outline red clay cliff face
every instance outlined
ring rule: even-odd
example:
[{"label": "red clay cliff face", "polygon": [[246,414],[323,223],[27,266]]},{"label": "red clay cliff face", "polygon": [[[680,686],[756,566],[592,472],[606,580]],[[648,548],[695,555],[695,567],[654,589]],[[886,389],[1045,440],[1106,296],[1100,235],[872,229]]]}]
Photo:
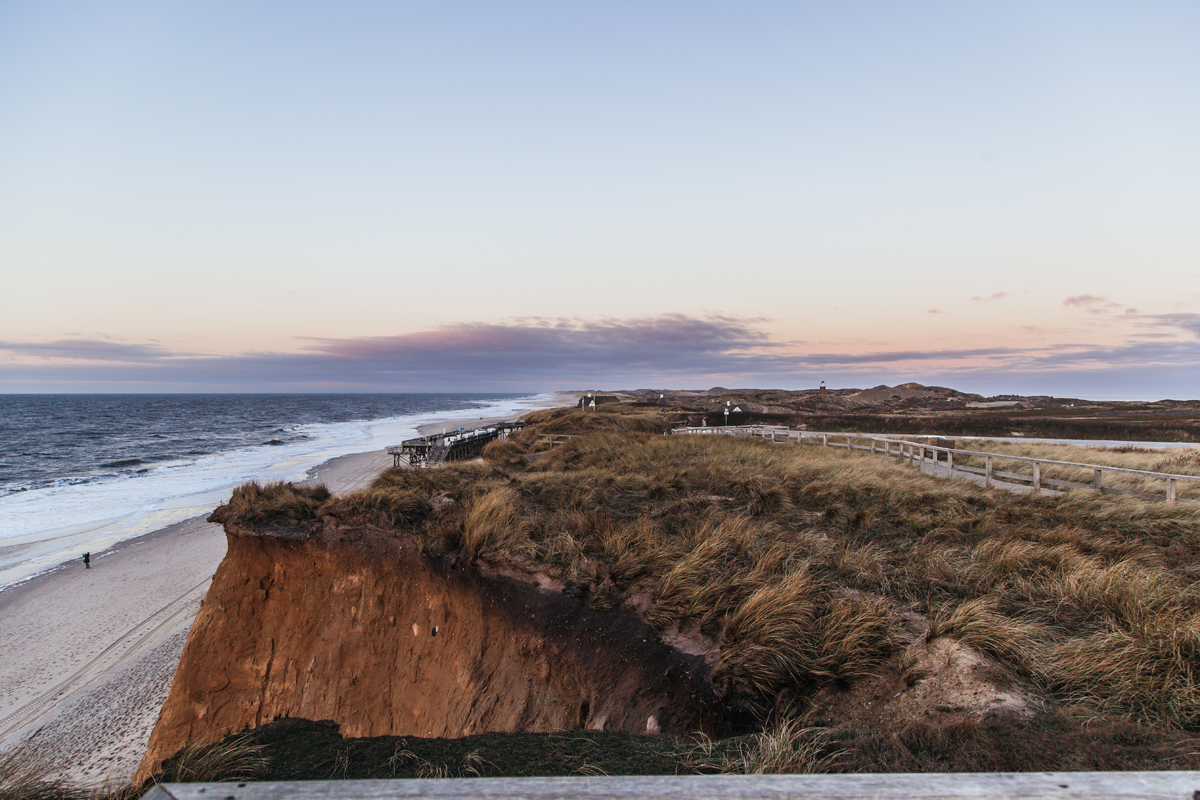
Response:
[{"label": "red clay cliff face", "polygon": [[578,727],[641,733],[704,733],[716,737],[746,729],[743,716],[721,705],[712,691],[710,666],[663,643],[653,630],[629,612],[591,613],[583,600],[537,584],[533,576],[484,574],[475,564],[426,557],[412,539],[366,525],[347,526],[329,520],[311,536],[291,530],[282,535],[256,534],[227,521],[228,550],[198,615],[136,779],[146,779],[162,761],[193,740],[209,741],[286,716],[334,720],[346,736],[404,735],[454,737],[486,732],[545,732]]}]

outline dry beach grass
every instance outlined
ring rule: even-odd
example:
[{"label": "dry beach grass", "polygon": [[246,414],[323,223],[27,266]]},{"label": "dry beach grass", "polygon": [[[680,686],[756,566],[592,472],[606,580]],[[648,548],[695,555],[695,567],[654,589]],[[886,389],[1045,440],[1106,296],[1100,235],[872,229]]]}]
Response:
[{"label": "dry beach grass", "polygon": [[[1194,508],[1075,493],[1059,498],[1017,496],[964,483],[937,481],[884,458],[829,449],[786,446],[736,437],[663,437],[658,414],[554,410],[534,413],[526,430],[488,448],[483,464],[457,464],[441,470],[385,472],[367,491],[325,501],[299,493],[290,512],[271,500],[272,515],[368,515],[418,538],[427,552],[509,563],[554,575],[596,609],[626,608],[642,614],[665,635],[684,635],[707,645],[714,655],[713,683],[726,698],[753,706],[767,724],[784,723],[824,688],[849,686],[917,659],[912,650],[945,636],[994,660],[1009,681],[1019,682],[1040,708],[1067,708],[1165,730],[1194,730],[1200,722],[1200,695],[1195,674],[1200,645],[1200,521]],[[575,436],[551,448],[540,435],[551,432]]]}]

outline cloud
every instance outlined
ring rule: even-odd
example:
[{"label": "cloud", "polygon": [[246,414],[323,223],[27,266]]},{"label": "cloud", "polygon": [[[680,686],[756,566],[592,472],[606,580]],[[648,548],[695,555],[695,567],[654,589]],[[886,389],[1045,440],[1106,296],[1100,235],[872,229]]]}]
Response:
[{"label": "cloud", "polygon": [[[1106,296],[1084,295],[1067,297],[1063,302],[1063,306],[1083,308],[1088,314],[1107,314],[1122,307],[1120,303],[1109,301]],[[1137,313],[1137,308],[1125,307],[1124,315],[1133,315]]]},{"label": "cloud", "polygon": [[1148,315],[1141,316],[1139,320],[1144,325],[1154,327],[1167,327],[1181,329],[1200,339],[1200,313],[1176,313],[1172,314]]},{"label": "cloud", "polygon": [[[1107,347],[1084,342],[1058,342],[1049,346],[879,350],[865,353],[814,352],[809,344],[771,341],[754,320],[715,315],[702,318],[675,315],[630,319],[525,319],[505,324],[471,323],[382,337],[304,339],[298,352],[208,356],[167,352],[158,346],[73,338],[49,343],[0,343],[0,351],[25,357],[25,361],[0,364],[0,390],[73,391],[536,391],[573,386],[639,387],[644,386],[706,387],[713,385],[797,387],[834,375],[872,385],[890,379],[927,381],[936,376],[965,380],[974,376],[1037,375],[1064,382],[1072,375],[1106,376],[1114,386],[1123,386],[1126,374],[1154,370],[1188,386],[1200,372],[1200,314],[1181,313],[1136,318],[1144,332],[1123,343]],[[1164,330],[1174,331],[1170,338],[1158,338]]]},{"label": "cloud", "polygon": [[465,324],[387,337],[304,339],[299,353],[256,353],[220,357],[172,354],[152,345],[126,345],[97,340],[75,339],[49,343],[0,342],[0,352],[41,359],[41,363],[0,365],[0,385],[40,380],[83,383],[119,381],[138,385],[253,387],[273,390],[327,388],[399,391],[492,389],[499,387],[525,388],[580,383],[599,385],[609,378],[676,377],[717,374],[735,375],[760,366],[777,369],[787,361],[769,353],[780,348],[753,325],[759,321],[716,315],[703,318],[666,315],[652,318],[586,321],[557,319],[527,320],[513,324]]},{"label": "cloud", "polygon": [[143,363],[171,356],[159,346],[146,344],[127,343],[104,339],[71,338],[45,342],[0,342],[0,350],[19,356],[28,356],[48,359],[93,361],[117,363]]},{"label": "cloud", "polygon": [[1103,304],[1107,301],[1107,297],[1090,295],[1080,295],[1076,296],[1069,296],[1063,302],[1063,306],[1071,306],[1088,308]]},{"label": "cloud", "polygon": [[969,299],[973,302],[991,302],[1007,298],[1012,296],[1011,293],[1000,291],[987,296],[975,296]]},{"label": "cloud", "polygon": [[939,315],[945,313],[938,308],[927,309],[927,314],[935,315]]}]

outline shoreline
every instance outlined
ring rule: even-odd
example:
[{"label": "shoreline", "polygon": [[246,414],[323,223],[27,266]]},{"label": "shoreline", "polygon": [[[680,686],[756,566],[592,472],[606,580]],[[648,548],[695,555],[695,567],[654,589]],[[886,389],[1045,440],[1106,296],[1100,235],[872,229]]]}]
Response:
[{"label": "shoreline", "polygon": [[[146,484],[134,481],[125,490],[119,485],[105,486],[104,491],[132,491],[140,504],[113,511],[115,516],[83,522],[68,522],[70,516],[52,521],[50,527],[14,534],[6,529],[6,538],[0,539],[0,592],[77,560],[83,552],[106,553],[127,542],[182,521],[204,515],[225,499],[232,488],[248,481],[304,481],[327,462],[348,455],[380,450],[429,428],[479,424],[469,417],[482,409],[464,408],[398,418],[386,418],[354,424],[370,433],[357,444],[325,443],[307,456],[278,453],[275,461],[260,463],[251,470],[238,472],[219,483],[186,481],[182,492],[155,483],[147,496]],[[490,419],[512,419],[541,408],[574,403],[575,394],[555,392],[528,396],[501,406],[485,405],[482,410],[509,411],[507,415],[486,417]],[[23,510],[13,508],[12,523],[22,519]],[[216,456],[220,458],[244,453],[237,449]],[[100,491],[90,484],[80,490],[86,493]],[[167,488],[166,494],[153,493]]]},{"label": "shoreline", "polygon": [[[118,542],[92,555],[92,569],[85,569],[77,557],[0,590],[0,640],[22,643],[0,659],[0,752],[25,743],[57,766],[56,775],[80,785],[95,786],[128,779],[141,758],[196,613],[227,547],[222,527],[205,521],[209,511]],[[365,487],[393,461],[383,448],[332,457],[308,469],[300,483],[324,483],[336,495]],[[574,404],[576,394],[555,392],[511,415],[470,420],[454,415],[435,416],[416,425],[419,432],[464,424],[475,427],[518,418],[536,410]]]}]

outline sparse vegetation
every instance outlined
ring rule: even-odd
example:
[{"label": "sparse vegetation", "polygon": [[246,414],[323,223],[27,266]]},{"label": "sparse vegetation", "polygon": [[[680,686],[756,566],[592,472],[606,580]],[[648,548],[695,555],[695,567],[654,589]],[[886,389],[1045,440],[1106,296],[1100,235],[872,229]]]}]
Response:
[{"label": "sparse vegetation", "polygon": [[697,772],[716,772],[730,774],[811,774],[837,771],[838,762],[848,754],[836,746],[829,730],[804,727],[789,719],[770,731],[738,738],[734,741],[718,744],[706,741],[699,744],[689,753],[691,767]]},{"label": "sparse vegetation", "polygon": [[27,748],[18,748],[4,753],[0,753],[0,798],[7,800],[73,800],[81,796],[81,792],[49,777],[54,769],[43,756]]},{"label": "sparse vegetation", "polygon": [[254,780],[262,777],[266,772],[268,763],[263,754],[264,746],[246,735],[235,735],[210,745],[199,742],[192,743],[165,763],[157,780],[164,783],[208,782]]},{"label": "sparse vegetation", "polygon": [[405,737],[341,738],[334,723],[281,719],[249,734],[262,746],[269,766],[261,779],[270,781],[380,778],[611,775],[812,773],[1047,770],[1196,769],[1196,742],[1185,734],[1152,732],[1128,722],[1057,711],[1028,722],[1001,717],[940,723],[934,720],[913,722],[877,732],[805,727],[790,721],[764,732],[713,742],[596,731],[574,731],[544,734],[486,734],[456,739]]}]

